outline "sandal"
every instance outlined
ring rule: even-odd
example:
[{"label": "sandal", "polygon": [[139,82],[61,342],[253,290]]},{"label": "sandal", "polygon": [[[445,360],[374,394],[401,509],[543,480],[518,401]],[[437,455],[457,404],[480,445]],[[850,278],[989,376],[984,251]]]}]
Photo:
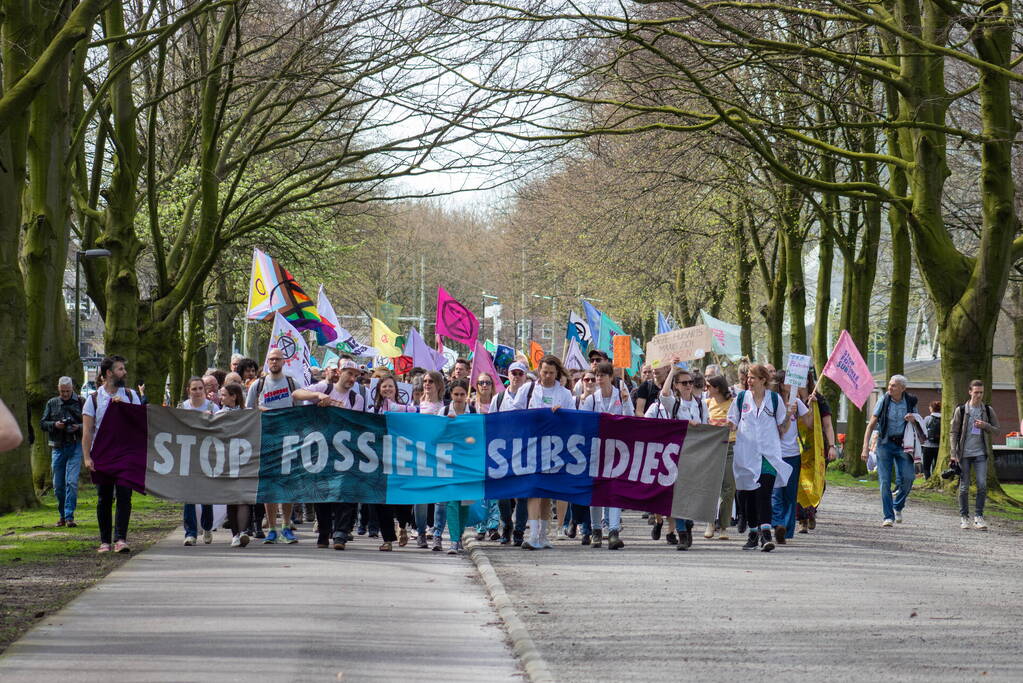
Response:
[{"label": "sandal", "polygon": [[379,550],[382,551],[392,551],[392,543],[390,542],[384,542],[379,546]]}]

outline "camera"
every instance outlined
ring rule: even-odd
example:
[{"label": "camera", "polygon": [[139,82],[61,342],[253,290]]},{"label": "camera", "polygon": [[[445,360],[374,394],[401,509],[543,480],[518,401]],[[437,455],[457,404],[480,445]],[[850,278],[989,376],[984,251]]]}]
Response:
[{"label": "camera", "polygon": [[941,478],[948,480],[952,478],[957,476],[961,476],[962,472],[961,468],[958,462],[953,461],[950,464],[949,468],[944,471],[940,474]]}]

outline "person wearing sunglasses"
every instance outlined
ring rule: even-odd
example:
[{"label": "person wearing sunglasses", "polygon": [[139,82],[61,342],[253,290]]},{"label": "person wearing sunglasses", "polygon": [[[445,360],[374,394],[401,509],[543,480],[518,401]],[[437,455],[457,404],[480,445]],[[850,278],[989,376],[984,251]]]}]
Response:
[{"label": "person wearing sunglasses", "polygon": [[[441,372],[432,370],[425,373],[422,378],[423,393],[419,405],[419,412],[425,414],[440,415],[445,407],[443,399],[445,391],[445,382]],[[446,502],[434,503],[433,545],[432,550],[438,552],[443,550],[442,536],[446,521]],[[417,548],[424,549],[428,547],[427,534],[429,504],[416,504],[414,513],[417,530]]]},{"label": "person wearing sunglasses", "polygon": [[[644,415],[646,417],[663,419],[684,420],[701,424],[706,421],[703,402],[694,395],[694,377],[690,371],[680,367],[681,359],[675,355],[671,360],[671,366],[660,393],[653,404],[649,406]],[[680,519],[674,520],[668,517],[669,529],[674,529],[666,538],[669,544],[676,545],[677,550],[688,550],[692,545],[692,536],[693,520]],[[655,540],[659,539],[664,519],[657,514],[651,532],[651,538]]]}]

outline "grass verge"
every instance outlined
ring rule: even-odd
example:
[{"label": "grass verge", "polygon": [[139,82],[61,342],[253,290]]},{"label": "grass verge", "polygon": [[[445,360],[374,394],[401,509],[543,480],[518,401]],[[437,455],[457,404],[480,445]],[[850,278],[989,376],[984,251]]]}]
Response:
[{"label": "grass verge", "polygon": [[[43,497],[41,507],[0,516],[0,653],[45,615],[61,608],[84,590],[127,561],[130,555],[96,554],[99,536],[95,512],[97,497],[94,485],[84,483],[79,490],[76,520],[80,526],[72,528],[54,526],[59,517],[54,496]],[[180,505],[137,494],[132,496],[132,512],[128,541],[136,554],[161,538],[180,523]]]},{"label": "grass verge", "polygon": [[[867,475],[860,477],[854,477],[842,471],[829,468],[826,472],[826,480],[829,485],[858,487],[877,490],[878,485],[876,475]],[[943,491],[920,487],[924,479],[918,478],[910,496],[915,500],[925,500],[947,508],[958,509],[958,502],[956,496]],[[989,497],[985,507],[985,517],[999,518],[1017,521],[1023,521],[1023,510],[998,499]],[[1002,484],[1003,489],[1013,498],[1018,501],[1023,502],[1023,484]],[[973,498],[971,491],[971,503]]]}]

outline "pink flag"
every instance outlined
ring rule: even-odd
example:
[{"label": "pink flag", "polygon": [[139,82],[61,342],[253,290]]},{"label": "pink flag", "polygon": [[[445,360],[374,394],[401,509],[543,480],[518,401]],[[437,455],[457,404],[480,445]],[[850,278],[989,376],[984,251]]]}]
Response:
[{"label": "pink flag", "polygon": [[438,287],[436,334],[446,336],[471,348],[475,348],[480,326],[478,320],[470,310],[448,294],[443,287]]},{"label": "pink flag", "polygon": [[874,380],[867,364],[862,357],[851,337],[847,331],[843,330],[829,358],[822,371],[822,376],[826,376],[833,380],[842,390],[845,394],[858,408],[862,407],[874,388]]},{"label": "pink flag", "polygon": [[474,350],[471,373],[471,385],[475,386],[479,373],[488,373],[494,382],[496,394],[506,389],[499,375],[494,365],[492,357],[483,344],[478,341],[475,345]]}]

